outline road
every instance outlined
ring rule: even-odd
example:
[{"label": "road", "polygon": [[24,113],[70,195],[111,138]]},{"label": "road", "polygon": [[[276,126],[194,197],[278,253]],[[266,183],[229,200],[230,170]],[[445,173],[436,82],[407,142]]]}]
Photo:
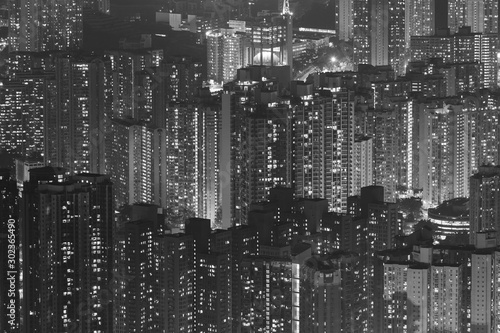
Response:
[{"label": "road", "polygon": [[305,81],[310,74],[315,72],[319,70],[316,65],[313,65],[311,64],[302,71],[298,73],[294,79],[294,80],[298,80]]}]

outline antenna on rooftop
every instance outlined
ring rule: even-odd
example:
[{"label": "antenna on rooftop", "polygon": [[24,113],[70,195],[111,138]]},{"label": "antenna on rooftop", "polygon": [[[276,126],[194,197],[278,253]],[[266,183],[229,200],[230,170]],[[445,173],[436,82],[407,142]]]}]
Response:
[{"label": "antenna on rooftop", "polygon": [[282,13],[282,15],[291,15],[290,8],[289,0],[283,0]]}]

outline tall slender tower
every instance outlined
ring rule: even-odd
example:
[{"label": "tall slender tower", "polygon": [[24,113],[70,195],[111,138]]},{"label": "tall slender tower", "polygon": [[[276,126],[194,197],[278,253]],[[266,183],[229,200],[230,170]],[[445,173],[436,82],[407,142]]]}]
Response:
[{"label": "tall slender tower", "polygon": [[283,3],[282,14],[284,17],[286,25],[286,49],[285,64],[289,66],[292,73],[293,69],[293,23],[292,12],[290,11],[290,7],[289,0],[284,0]]}]

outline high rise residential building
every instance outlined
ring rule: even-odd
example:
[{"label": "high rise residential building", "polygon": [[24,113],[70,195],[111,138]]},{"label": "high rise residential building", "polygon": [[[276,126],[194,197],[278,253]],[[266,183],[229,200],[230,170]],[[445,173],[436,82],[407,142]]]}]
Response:
[{"label": "high rise residential building", "polygon": [[42,1],[38,0],[16,0],[10,2],[9,44],[12,51],[23,51],[34,52],[60,50],[73,50],[82,48],[83,38],[83,0],[73,0],[69,1],[59,0]]},{"label": "high rise residential building", "polygon": [[[289,67],[285,66],[274,67],[252,66],[238,71],[238,80],[226,85],[222,100],[220,147],[220,156],[222,220],[224,225],[236,225],[245,224],[251,200],[262,200],[271,188],[277,185],[289,184],[293,170],[290,164],[292,157],[285,155],[292,150],[292,132],[287,132],[286,128],[291,128],[293,113],[289,97],[282,97],[280,93],[290,85],[290,76]],[[249,183],[250,177],[259,181],[261,185],[265,182],[265,187],[260,190],[253,184]],[[259,169],[254,170],[250,169],[253,164]],[[259,150],[260,148],[268,150],[265,152]],[[250,193],[256,199],[249,198]]]},{"label": "high rise residential building", "polygon": [[158,314],[159,306],[152,302],[153,298],[157,299],[160,292],[160,287],[157,267],[159,259],[157,252],[158,245],[155,241],[156,233],[153,222],[143,217],[141,220],[126,222],[117,232],[115,238],[115,265],[114,270],[119,270],[124,279],[118,283],[113,291],[113,332],[134,332],[159,330],[162,321]]},{"label": "high rise residential building", "polygon": [[497,83],[497,64],[498,34],[489,33],[472,32],[470,27],[461,27],[455,34],[451,35],[445,32],[440,32],[432,36],[417,36],[411,37],[411,61],[418,61],[433,58],[443,58],[445,63],[459,63],[476,62],[481,65],[480,73],[482,82],[481,87],[486,88],[495,87]]},{"label": "high rise residential building", "polygon": [[108,118],[111,114],[111,99],[109,82],[106,78],[109,63],[104,58],[80,57],[65,53],[16,53],[11,58],[13,75],[16,79],[5,84],[1,109],[4,115],[1,125],[3,142],[10,142],[10,148],[3,148],[27,158],[42,158],[46,164],[66,167],[69,173],[86,172],[103,173],[105,169],[104,161],[105,153],[105,135],[109,128]]},{"label": "high rise residential building", "polygon": [[163,105],[164,105],[162,97],[163,91],[161,90],[162,86],[158,83],[163,79],[164,74],[155,68],[146,67],[146,68],[135,73],[134,74],[134,82],[132,83],[133,91],[133,105],[131,109],[133,113],[131,117],[134,119],[148,123],[154,123],[164,110]]},{"label": "high rise residential building", "polygon": [[121,220],[115,243],[116,252],[115,271],[121,280],[114,284],[114,332],[146,331],[162,331],[191,332],[201,329],[224,332],[231,332],[230,306],[226,305],[224,310],[221,305],[230,301],[231,287],[231,276],[230,253],[209,253],[210,220],[192,218],[186,224],[187,234],[181,233],[169,234],[166,229],[164,210],[155,205],[135,204],[126,208],[121,215]]},{"label": "high rise residential building", "polygon": [[200,179],[203,175],[203,165],[199,163],[199,153],[202,152],[202,139],[201,127],[199,124],[198,110],[192,106],[184,107],[180,105],[169,108],[167,114],[166,126],[167,140],[167,177],[169,177],[167,183],[167,207],[173,209],[176,214],[185,215],[181,221],[188,217],[202,216],[198,210],[198,201],[203,197],[201,189],[198,185]]},{"label": "high rise residential building", "polygon": [[368,117],[371,121],[368,122],[369,129],[366,131],[374,138],[373,147],[373,180],[374,184],[384,187],[385,199],[386,200],[395,202],[397,196],[398,174],[399,165],[401,153],[407,153],[400,150],[399,143],[401,142],[396,129],[401,129],[397,117],[399,114],[394,110],[378,110],[376,109],[372,112],[368,111]]},{"label": "high rise residential building", "polygon": [[[11,52],[9,55],[9,68],[10,74],[12,79],[15,79],[20,72],[25,74],[29,73],[36,72],[40,75],[40,69],[46,72],[53,71],[54,67],[53,61],[50,61],[53,52]],[[54,53],[60,53],[59,51]]]},{"label": "high rise residential building", "polygon": [[405,2],[405,40],[406,48],[410,49],[410,36],[425,36],[434,35],[435,29],[436,13],[435,4],[436,0],[414,0]]},{"label": "high rise residential building", "polygon": [[371,65],[378,66],[391,65],[396,72],[400,74],[405,73],[407,62],[406,55],[405,10],[405,1],[399,0],[384,1],[378,0],[373,0],[371,4]]},{"label": "high rise residential building", "polygon": [[432,58],[441,58],[446,63],[454,63],[454,41],[446,31],[437,31],[433,36],[412,36],[410,41],[411,55],[411,61],[419,61]]},{"label": "high rise residential building", "polygon": [[271,203],[265,202],[259,202],[251,205],[248,215],[247,225],[255,229],[257,233],[257,237],[260,248],[264,247],[272,246],[273,244],[272,229],[277,225],[276,216],[276,206]]},{"label": "high rise residential building", "polygon": [[305,235],[314,234],[320,231],[323,214],[327,214],[329,207],[329,203],[327,199],[315,198],[300,198],[295,201],[292,210],[292,214],[287,217],[293,220],[296,233],[300,235]]},{"label": "high rise residential building", "polygon": [[471,303],[471,330],[478,332],[496,332],[500,327],[500,262],[500,249],[493,244],[498,244],[495,239],[495,233],[475,233],[476,238],[475,245],[477,250],[472,254],[471,287],[470,291],[471,297],[470,299]]},{"label": "high rise residential building", "polygon": [[368,252],[370,256],[377,251],[379,251],[392,248],[395,244],[395,237],[402,231],[401,219],[397,203],[383,202],[383,187],[379,186],[369,186],[362,189],[360,198],[358,198],[361,209],[361,216],[368,218],[368,227],[367,225],[369,243]]},{"label": "high rise residential building", "polygon": [[414,175],[415,169],[414,165],[415,157],[415,135],[414,100],[403,98],[392,98],[390,106],[397,112],[396,117],[398,125],[396,132],[398,137],[398,151],[400,155],[397,172],[398,176],[398,192],[402,194],[412,192],[416,184]]},{"label": "high rise residential building", "polygon": [[458,247],[451,245],[430,246],[424,245],[415,245],[411,248],[401,248],[380,252],[378,255],[380,263],[383,267],[379,274],[383,277],[383,310],[380,316],[382,325],[378,330],[385,332],[404,332],[410,329],[414,331],[495,332],[498,328],[497,318],[499,309],[498,296],[498,247],[496,247],[495,235],[491,233],[478,233],[473,245]]},{"label": "high rise residential building", "polygon": [[194,296],[195,288],[195,270],[193,262],[194,254],[194,249],[193,236],[180,233],[176,234],[159,236],[160,260],[158,270],[167,273],[158,278],[161,287],[159,297],[163,303],[161,308],[163,311],[161,329],[174,332],[192,332],[195,328]]},{"label": "high rise residential building", "polygon": [[358,0],[352,3],[353,38],[354,42],[354,64],[371,64],[375,66],[383,66],[390,65],[398,74],[403,75],[410,59],[410,37],[432,35],[435,30],[435,0],[420,0],[404,1],[398,0],[382,1],[376,0],[372,1]]},{"label": "high rise residential building", "polygon": [[184,103],[193,103],[196,96],[198,96],[198,90],[201,88],[203,80],[203,64],[189,57],[175,57],[167,59],[160,63],[160,75],[156,80],[158,85],[164,85],[164,89],[166,90],[165,98],[167,102]]},{"label": "high rise residential building", "polygon": [[0,123],[2,140],[1,149],[24,157],[41,158],[46,153],[44,140],[46,127],[45,120],[47,111],[51,105],[49,101],[54,94],[55,84],[55,66],[57,55],[50,53],[15,52],[9,55],[9,80],[4,79],[2,89],[2,97],[0,103],[0,111],[2,115]]},{"label": "high rise residential building", "polygon": [[157,80],[161,80],[161,73],[157,74],[151,69],[155,62],[152,52],[142,50],[108,51],[105,56],[109,57],[111,64],[111,69],[107,75],[111,83],[112,93],[112,116],[120,118],[129,118],[141,121],[151,121],[144,108],[151,107],[152,102],[147,103],[147,99],[152,98],[151,86],[157,84]]},{"label": "high rise residential building", "polygon": [[[211,221],[207,219],[193,217],[185,220],[185,233],[193,237],[193,265],[194,269],[193,292],[193,306],[194,320],[193,322],[195,327],[212,326],[218,326],[219,329],[224,330],[231,327],[230,316],[230,302],[227,298],[230,284],[228,284],[230,272],[230,257],[229,253],[223,253],[226,258],[214,258],[210,250]],[[213,321],[205,317],[200,321],[197,314],[208,314],[214,307],[218,307],[220,320]],[[221,286],[227,285],[225,290],[217,290],[219,286],[215,285],[216,288],[211,290],[215,283],[211,280],[216,274]],[[223,322],[226,325],[219,325]],[[218,297],[214,297],[216,292]]]},{"label": "high rise residential building", "polygon": [[467,3],[466,5],[467,0],[447,0],[448,12],[448,16],[447,20],[448,22],[448,26],[451,32],[454,33],[458,32],[459,28],[467,25]]},{"label": "high rise residential building", "polygon": [[469,26],[472,28],[472,32],[491,34],[498,34],[498,1],[490,0],[480,0],[476,1],[470,0],[448,0],[448,26],[452,32],[458,32],[462,26]]},{"label": "high rise residential building", "polygon": [[[483,6],[484,14],[483,18],[479,17],[473,17],[472,23],[469,21],[467,25],[473,27],[476,19],[479,23],[478,33],[479,32],[490,34],[497,34],[499,31],[498,23],[499,25],[499,6],[498,1],[492,0],[484,0],[479,2],[483,2]],[[480,29],[482,25],[482,30]]]},{"label": "high rise residential building", "polygon": [[366,321],[363,302],[361,296],[363,287],[362,270],[357,266],[359,262],[356,254],[339,252],[322,258],[313,256],[305,261],[300,267],[300,288],[298,305],[300,309],[299,316],[299,322],[300,331],[325,332],[350,331],[363,332],[366,328]]},{"label": "high rise residential building", "polygon": [[424,110],[420,117],[419,139],[420,143],[419,154],[419,178],[420,186],[423,190],[423,197],[424,205],[432,207],[438,205],[444,201],[459,197],[467,197],[469,193],[469,156],[468,152],[469,140],[467,131],[468,123],[468,115],[462,111],[462,105],[453,105],[444,103],[442,107],[430,107]]},{"label": "high rise residential building", "polygon": [[[323,215],[321,226],[322,241],[323,254],[329,253],[338,250],[357,253],[366,253],[367,223],[366,219],[350,213],[346,214],[327,213]],[[366,258],[361,257],[359,260],[364,262],[360,264],[365,266]],[[352,196],[350,199],[354,199]]]},{"label": "high rise residential building", "polygon": [[347,211],[347,198],[350,192],[352,177],[352,152],[354,141],[354,101],[352,93],[347,91],[329,92],[321,95],[320,93],[303,100],[302,104],[297,106],[295,110],[296,121],[295,126],[295,188],[297,197],[312,198],[322,198],[327,199],[331,210],[340,213]]},{"label": "high rise residential building", "polygon": [[224,257],[220,257],[220,255],[229,255],[230,263],[224,263],[229,269],[229,275],[224,274],[219,276],[221,283],[226,283],[231,286],[227,302],[218,315],[225,316],[226,312],[226,306],[231,308],[227,310],[230,314],[230,320],[232,327],[232,332],[245,332],[245,321],[242,319],[248,314],[243,312],[245,304],[244,302],[243,267],[243,258],[254,256],[259,253],[259,245],[257,239],[256,231],[250,226],[243,226],[232,227],[226,230],[216,230],[210,237],[210,253],[224,261]]},{"label": "high rise residential building", "polygon": [[463,109],[469,116],[469,134],[470,174],[477,172],[482,165],[496,165],[500,164],[500,143],[499,139],[500,131],[500,115],[498,94],[487,90],[482,90],[474,94],[463,94],[461,98],[463,102]]},{"label": "high rise residential building", "polygon": [[[115,278],[119,279],[113,284],[114,300],[114,331],[121,332],[151,330],[168,330],[189,332],[200,329],[217,332],[242,332],[246,331],[241,325],[243,297],[242,272],[243,258],[257,255],[257,243],[254,230],[247,226],[243,226],[211,232],[209,219],[190,218],[186,223],[186,234],[166,234],[163,211],[159,206],[145,204],[137,204],[127,207],[120,215],[115,244]],[[291,307],[291,302],[284,302],[284,306]],[[170,315],[164,317],[159,315],[166,312]]]},{"label": "high rise residential building", "polygon": [[116,203],[118,208],[124,205],[143,202],[156,204],[168,211],[169,218],[173,224],[182,225],[185,217],[210,215],[215,217],[218,206],[218,180],[216,176],[215,161],[216,138],[207,135],[216,132],[216,126],[209,126],[210,119],[202,123],[207,133],[197,132],[201,126],[198,122],[198,110],[191,108],[177,108],[168,113],[170,121],[167,128],[158,128],[130,120],[113,119],[112,124],[112,139],[111,150],[109,154],[109,171],[116,185],[115,194]]},{"label": "high rise residential building", "polygon": [[376,257],[375,252],[393,248],[396,243],[396,236],[402,233],[402,223],[397,203],[383,202],[384,194],[383,187],[377,186],[364,187],[359,198],[359,203],[361,210],[361,217],[367,218],[367,238],[365,279],[367,291],[366,302],[368,313],[368,330],[373,331],[376,324],[377,313],[380,311],[380,300],[378,297],[382,283],[380,276],[377,272]]},{"label": "high rise residential building", "polygon": [[451,330],[458,332],[463,331],[462,318],[463,305],[461,296],[462,288],[462,266],[449,264],[435,264],[431,266],[427,263],[388,263],[383,266],[385,271],[384,284],[385,311],[388,315],[384,323],[384,330],[391,332],[403,332],[407,326],[414,331],[441,330]]},{"label": "high rise residential building", "polygon": [[240,225],[241,218],[246,218],[246,213],[242,213],[241,196],[240,192],[243,188],[240,184],[244,178],[241,174],[247,171],[239,166],[243,160],[241,155],[243,142],[243,104],[248,103],[252,100],[253,93],[258,86],[258,82],[245,83],[229,85],[222,98],[220,144],[219,151],[220,151],[219,168],[221,175],[221,209],[223,226],[227,228],[233,225]]},{"label": "high rise residential building", "polygon": [[398,197],[412,192],[417,187],[413,176],[414,168],[414,153],[417,147],[413,147],[414,137],[413,101],[403,97],[399,98],[388,98],[380,104],[386,108],[378,107],[374,109],[369,109],[365,112],[360,114],[362,119],[363,127],[363,131],[373,138],[373,184],[384,186],[385,200],[395,202]]},{"label": "high rise residential building", "polygon": [[[112,142],[112,147],[109,156],[109,172],[112,176],[112,180],[116,184],[114,192],[116,207],[119,208],[125,205],[143,202],[148,203],[153,203],[154,184],[153,179],[153,155],[159,159],[159,165],[163,165],[161,151],[155,155],[153,147],[157,148],[157,146],[165,148],[165,141],[161,144],[156,145],[156,139],[161,141],[162,137],[161,133],[155,135],[157,131],[148,127],[143,124],[128,120],[114,119],[111,126],[113,135]],[[160,171],[160,175],[165,173]]]},{"label": "high rise residential building", "polygon": [[375,66],[383,66],[389,64],[389,53],[388,49],[389,41],[389,8],[390,6],[388,1],[375,0],[371,2],[371,52],[371,64]]},{"label": "high rise residential building", "polygon": [[168,107],[166,113],[165,131],[166,143],[166,192],[165,196],[166,202],[165,208],[171,210],[175,214],[182,216],[181,221],[188,217],[205,217],[211,219],[214,224],[221,224],[216,215],[220,205],[219,192],[221,178],[219,174],[219,154],[220,110],[216,107],[193,104],[186,105],[180,104]]},{"label": "high rise residential building", "polygon": [[207,79],[212,80],[218,83],[227,82],[234,80],[238,69],[244,67],[244,51],[246,40],[245,34],[242,33],[233,29],[218,29],[207,32]]},{"label": "high rise residential building", "polygon": [[409,58],[407,54],[407,39],[406,30],[408,30],[407,25],[405,20],[406,16],[405,12],[406,6],[406,1],[402,0],[390,0],[389,16],[389,23],[388,27],[389,31],[389,42],[388,47],[389,65],[391,65],[397,74],[402,74],[406,73],[406,69]]},{"label": "high rise residential building", "polygon": [[65,168],[71,174],[82,172],[105,172],[105,137],[109,126],[108,121],[111,110],[110,102],[106,95],[108,86],[105,82],[106,69],[103,61],[98,59],[93,60],[77,59],[69,56],[55,57],[55,67],[54,80],[48,82],[46,88],[47,94],[44,106],[46,110],[44,114],[44,159],[46,164]]},{"label": "high rise residential building", "polygon": [[[407,288],[403,288],[409,278],[411,282],[419,272],[414,269],[408,272],[409,265],[405,263],[400,264],[396,263],[392,264],[388,264],[384,265],[384,279],[388,280],[384,284],[384,305],[390,302],[391,306],[386,305],[388,309],[387,314],[384,318],[383,328],[389,328],[389,332],[396,332],[401,331],[407,326],[401,315],[397,314],[398,310],[407,308],[406,307],[407,300],[405,298],[406,289],[412,289],[412,284],[409,284]],[[427,326],[427,319],[423,320],[418,318],[423,321],[423,327],[418,327],[424,330]],[[414,299],[416,295],[409,296]],[[428,275],[426,271],[424,275]]]},{"label": "high rise residential building", "polygon": [[162,287],[161,279],[165,272],[158,270],[162,258],[160,254],[158,238],[162,231],[164,216],[158,213],[162,209],[154,205],[138,204],[126,207],[126,211],[120,215],[119,223],[114,238],[114,247],[115,251],[113,272],[116,280],[112,287],[113,297],[113,332],[122,332],[158,331],[165,328],[165,322],[160,314],[165,305],[165,299],[160,298]]},{"label": "high rise residential building", "polygon": [[497,240],[499,240],[498,231],[500,228],[500,166],[481,166],[476,174],[473,175],[470,179],[470,241],[473,242],[477,233],[486,231],[497,230]]},{"label": "high rise residential building", "polygon": [[454,37],[455,47],[455,62],[478,62],[482,64],[481,73],[482,87],[487,88],[496,87],[498,79],[498,56],[497,54],[499,38],[497,33],[475,33],[463,27]]},{"label": "high rise residential building", "polygon": [[475,92],[479,90],[481,85],[480,80],[480,64],[476,63],[459,63],[455,64],[444,64],[436,68],[437,72],[445,76],[447,91],[446,96],[455,96],[461,92]]},{"label": "high rise residential building", "polygon": [[461,320],[462,300],[461,296],[462,286],[462,275],[461,271],[463,268],[462,264],[451,265],[449,264],[435,264],[431,267],[430,282],[430,294],[429,301],[431,305],[429,320],[430,320],[430,329],[438,331],[459,331],[461,327]]},{"label": "high rise residential building", "polygon": [[20,315],[22,319],[21,332],[40,332],[41,300],[40,301],[41,276],[39,254],[40,256],[40,232],[37,221],[44,212],[44,209],[37,205],[32,204],[40,201],[40,197],[37,191],[39,185],[47,183],[62,183],[65,179],[65,170],[61,168],[48,167],[36,168],[29,171],[29,181],[24,184],[24,189],[21,203],[22,213],[19,217],[20,246],[23,250],[21,268],[23,296],[21,303]]},{"label": "high rise residential building", "polygon": [[[387,107],[387,104],[390,102],[391,98],[408,98],[408,92],[412,90],[412,82],[405,77],[399,77],[398,79],[394,79],[394,72],[392,71],[390,72],[391,77],[386,77],[381,80],[377,80],[371,83],[371,88],[374,91],[373,96],[374,100],[373,103],[375,108]],[[366,112],[371,109],[365,109],[362,111]],[[363,132],[365,127],[363,123]],[[387,66],[382,67],[387,69]]]},{"label": "high rise residential building", "polygon": [[220,110],[216,107],[200,104],[178,104],[166,107],[164,114],[156,118],[157,126],[143,122],[116,118],[112,120],[110,150],[107,154],[109,172],[116,184],[115,196],[117,201],[117,207],[140,202],[154,203],[167,210],[170,222],[180,227],[186,218],[196,216],[210,218],[216,226],[220,226],[220,220],[217,216],[220,206],[220,184],[222,178],[219,174],[219,154]]},{"label": "high rise residential building", "polygon": [[196,319],[198,330],[205,332],[233,332],[232,327],[233,325],[231,297],[232,288],[231,279],[231,268],[230,255],[227,253],[203,253],[198,255],[197,276],[202,277],[197,282],[197,308]]},{"label": "high rise residential building", "polygon": [[[23,305],[24,313],[22,330],[27,332],[64,331],[76,330],[89,332],[97,330],[106,331],[112,330],[112,309],[109,304],[111,292],[108,290],[112,275],[113,251],[112,240],[114,220],[112,185],[108,177],[95,174],[78,174],[68,181],[62,182],[62,171],[49,168],[32,169],[30,182],[25,185],[24,207],[21,226],[23,254],[23,297],[26,301]],[[81,311],[82,306],[86,307],[88,311]]]},{"label": "high rise residential building", "polygon": [[302,310],[304,306],[300,299],[306,295],[302,286],[303,282],[304,270],[306,264],[306,260],[310,258],[312,253],[310,244],[303,243],[299,243],[292,249],[292,332],[295,333],[302,331],[303,323],[304,319],[307,319],[303,310]]},{"label": "high rise residential building", "polygon": [[346,0],[335,0],[335,24],[337,36],[341,40],[347,41],[353,39],[353,2]]},{"label": "high rise residential building", "polygon": [[212,225],[213,229],[223,228],[221,213],[221,187],[227,184],[223,184],[224,178],[221,176],[220,169],[221,111],[219,107],[211,106],[199,106],[201,121],[198,123],[202,130],[203,145],[202,150],[202,157],[199,159],[202,165],[201,168],[203,175],[198,178],[201,184],[203,198],[200,202],[199,215],[212,221]]},{"label": "high rise residential building", "polygon": [[[247,143],[246,148],[243,152],[243,159],[246,163],[241,166],[247,170],[243,180],[247,185],[243,191],[242,206],[249,207],[251,203],[265,200],[269,197],[271,188],[278,187],[288,187],[292,186],[293,173],[292,120],[293,113],[291,107],[285,104],[268,107],[258,105],[245,109],[244,139]],[[264,94],[265,90],[260,92]]]},{"label": "high rise residential building", "polygon": [[44,90],[46,78],[42,75],[28,75],[19,81],[5,82],[0,88],[1,93],[0,104],[0,149],[3,151],[24,156],[40,157],[44,155],[44,123],[45,97]]},{"label": "high rise residential building", "polygon": [[353,186],[350,195],[356,195],[360,193],[362,187],[373,185],[373,172],[374,168],[373,157],[373,138],[367,136],[357,135],[355,137],[353,149],[353,160],[352,164],[353,168],[352,175],[352,182]]},{"label": "high rise residential building", "polygon": [[354,0],[352,3],[352,10],[353,26],[352,30],[353,34],[353,61],[355,65],[362,64],[367,64],[371,63],[371,27],[371,8],[369,0]]},{"label": "high rise residential building", "polygon": [[292,324],[291,318],[292,316],[292,281],[291,277],[292,271],[292,261],[290,257],[286,258],[257,256],[244,259],[241,266],[243,292],[242,327],[244,331],[250,330],[259,331],[290,332]]},{"label": "high rise residential building", "polygon": [[488,19],[485,15],[485,10],[484,6],[492,5],[496,2],[496,6],[495,6],[489,10],[494,11],[496,7],[496,19],[498,23],[498,1],[490,1],[466,1],[466,25],[471,27],[472,31],[477,32],[483,32],[485,24],[489,24],[484,21]]},{"label": "high rise residential building", "polygon": [[273,245],[273,236],[272,232],[273,228],[277,223],[276,214],[276,207],[274,204],[267,202],[259,202],[251,205],[250,211],[248,215],[248,225],[257,231],[257,238],[260,248],[259,253],[263,253],[262,252],[263,247],[268,247]]}]

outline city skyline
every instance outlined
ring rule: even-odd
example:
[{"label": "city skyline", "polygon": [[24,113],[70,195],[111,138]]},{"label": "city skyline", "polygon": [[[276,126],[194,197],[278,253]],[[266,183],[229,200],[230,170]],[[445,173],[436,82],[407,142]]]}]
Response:
[{"label": "city skyline", "polygon": [[500,41],[498,0],[307,0],[181,0],[177,1],[53,0],[8,0],[0,5],[0,182],[0,332],[175,332],[198,333],[221,332],[367,332],[481,332],[500,332]]}]

